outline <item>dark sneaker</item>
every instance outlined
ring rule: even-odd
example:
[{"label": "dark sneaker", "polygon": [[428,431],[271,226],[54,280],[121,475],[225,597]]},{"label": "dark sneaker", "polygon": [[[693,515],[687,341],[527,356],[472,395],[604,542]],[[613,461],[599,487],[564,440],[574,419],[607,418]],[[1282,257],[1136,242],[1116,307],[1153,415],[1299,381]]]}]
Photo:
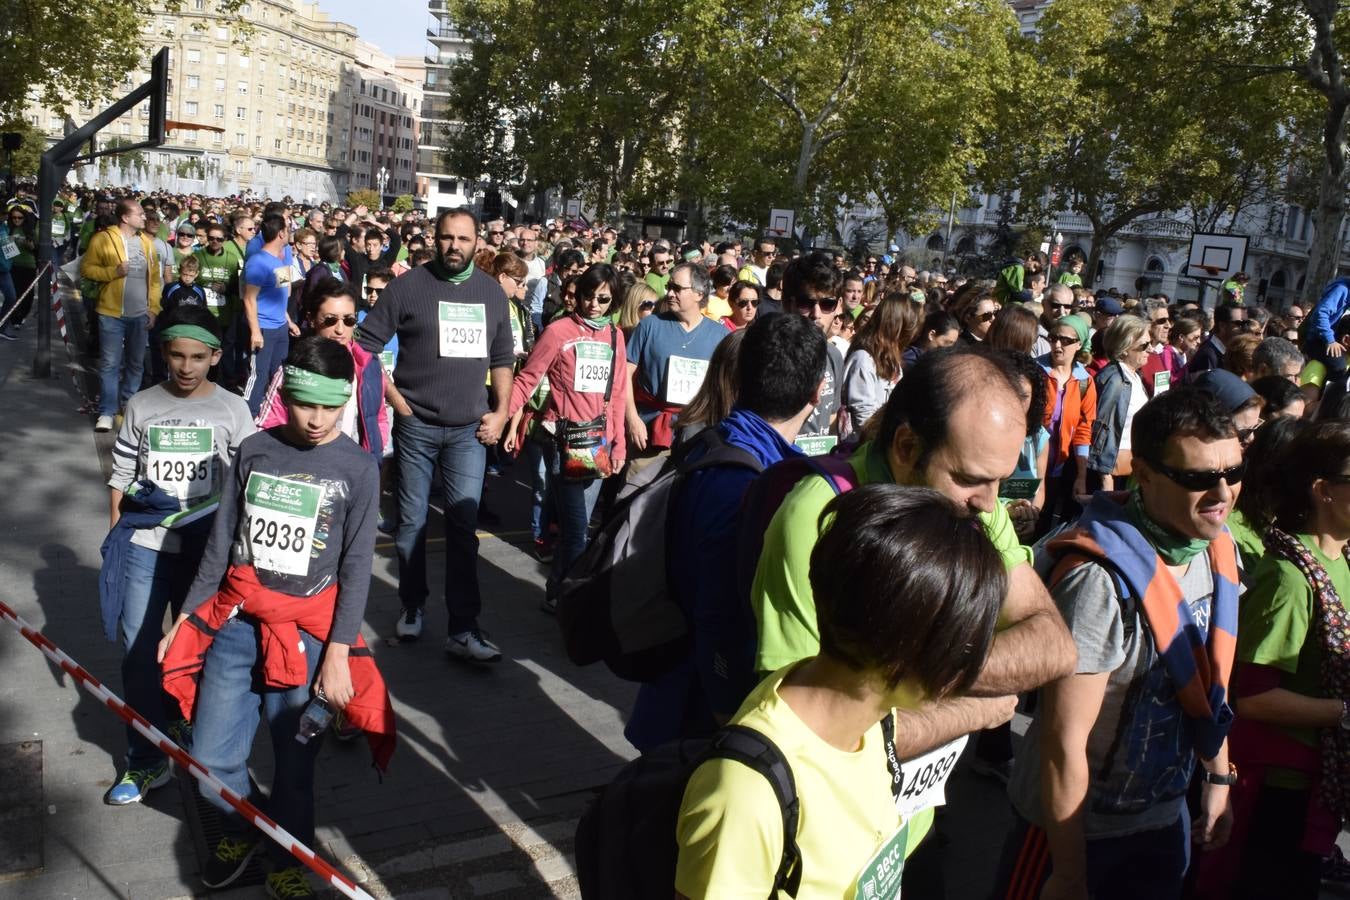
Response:
[{"label": "dark sneaker", "polygon": [[490,663],[500,662],[502,655],[500,649],[490,641],[477,629],[452,635],[447,639],[446,650],[449,655],[471,662]]},{"label": "dark sneaker", "polygon": [[424,617],[424,610],[420,609],[406,609],[401,613],[396,626],[396,633],[399,641],[414,641],[420,638],[422,632]]},{"label": "dark sneaker", "polygon": [[310,898],[316,896],[309,883],[303,868],[296,866],[278,870],[268,875],[266,881],[267,896],[280,900],[293,900],[293,898]]},{"label": "dark sneaker", "polygon": [[190,751],[192,744],[192,723],[186,719],[179,719],[169,725],[167,729],[168,736],[181,748]]},{"label": "dark sneaker", "polygon": [[553,559],[553,550],[551,542],[541,538],[533,540],[533,553],[537,560],[544,563],[551,563]]},{"label": "dark sneaker", "polygon": [[150,790],[167,784],[171,776],[169,764],[166,760],[158,765],[143,769],[129,769],[105,794],[104,801],[107,805],[120,806],[140,802]]},{"label": "dark sneaker", "polygon": [[260,841],[251,842],[224,837],[216,845],[207,861],[201,876],[202,883],[209,888],[215,889],[226,886],[235,881],[243,872],[252,856],[260,847]]}]

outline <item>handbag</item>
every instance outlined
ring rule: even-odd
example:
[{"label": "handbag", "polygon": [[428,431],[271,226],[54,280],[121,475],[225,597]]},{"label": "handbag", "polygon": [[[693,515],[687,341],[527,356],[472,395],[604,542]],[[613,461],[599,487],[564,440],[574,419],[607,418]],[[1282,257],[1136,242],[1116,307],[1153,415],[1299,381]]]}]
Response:
[{"label": "handbag", "polygon": [[560,474],[564,479],[581,481],[607,477],[615,473],[607,437],[607,418],[605,412],[610,401],[614,379],[614,372],[618,362],[615,358],[617,338],[617,328],[611,324],[610,346],[611,352],[610,369],[603,398],[602,413],[598,416],[586,422],[574,422],[567,420],[559,420],[557,434]]}]

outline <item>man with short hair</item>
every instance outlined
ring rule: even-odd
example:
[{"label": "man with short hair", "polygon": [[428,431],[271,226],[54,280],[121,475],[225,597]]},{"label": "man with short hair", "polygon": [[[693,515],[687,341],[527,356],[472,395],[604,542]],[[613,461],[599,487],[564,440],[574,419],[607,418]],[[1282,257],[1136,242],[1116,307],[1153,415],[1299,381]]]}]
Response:
[{"label": "man with short hair", "polygon": [[667,289],[667,284],[672,274],[671,269],[673,257],[669,247],[663,244],[656,244],[648,254],[649,270],[644,280],[659,296],[665,296]]},{"label": "man with short hair", "polygon": [[1057,283],[1046,289],[1042,299],[1042,313],[1039,319],[1037,329],[1037,337],[1032,349],[1032,355],[1038,359],[1050,353],[1049,330],[1055,326],[1059,319],[1074,312],[1074,300],[1072,288],[1064,283]]},{"label": "man with short hair", "polygon": [[1264,339],[1254,352],[1252,357],[1253,367],[1252,382],[1266,376],[1277,376],[1288,380],[1297,385],[1301,371],[1305,362],[1304,356],[1292,342],[1281,337],[1269,337]]},{"label": "man with short hair", "polygon": [[244,388],[244,395],[253,414],[258,415],[265,395],[274,375],[284,362],[288,352],[293,323],[287,312],[293,268],[284,258],[289,249],[285,221],[279,212],[264,216],[259,236],[262,242],[257,251],[246,259],[241,279],[243,316],[247,331],[247,347],[250,357],[247,379]]},{"label": "man with short hair", "polygon": [[544,325],[543,319],[544,305],[548,293],[547,266],[545,261],[539,254],[539,242],[538,231],[532,226],[519,227],[516,252],[527,264],[526,294],[536,334],[542,332]]},{"label": "man with short hair", "polygon": [[[1041,708],[1019,750],[1008,794],[1022,822],[1006,844],[1002,881],[1020,897],[1180,897],[1193,843],[1203,851],[1225,844],[1231,825],[1230,787],[1237,779],[1227,760],[1227,731],[1234,715],[1226,696],[1236,637],[1238,593],[1237,555],[1225,523],[1239,493],[1244,467],[1234,421],[1219,404],[1198,390],[1172,389],[1144,406],[1131,423],[1136,489],[1127,495],[1097,494],[1076,527],[1049,543],[1046,562],[1053,597],[1068,624],[1079,654],[1075,673],[1043,687]],[[1194,825],[1186,798],[1198,760],[1205,773]]]},{"label": "man with short hair", "polygon": [[[827,337],[840,311],[839,289],[840,274],[829,255],[820,250],[792,260],[785,270],[783,282],[783,304],[785,313],[793,313],[809,318]],[[827,349],[827,361],[816,407],[800,430],[803,436],[830,435],[839,409],[844,359],[838,348],[831,344]],[[762,317],[766,314],[762,308],[758,316]]]},{"label": "man with short hair", "polygon": [[361,324],[358,340],[364,349],[378,354],[397,336],[398,354],[393,383],[413,414],[397,416],[394,431],[399,477],[399,517],[395,541],[399,563],[399,594],[403,607],[395,629],[400,640],[416,640],[422,634],[428,587],[426,567],[427,512],[437,474],[444,503],[445,555],[444,590],[448,616],[446,652],[454,658],[477,663],[500,662],[501,649],[484,635],[478,621],[482,604],[477,571],[478,550],[477,519],[486,467],[486,447],[496,445],[506,421],[514,358],[507,299],[496,279],[474,268],[473,255],[478,239],[478,222],[471,211],[457,208],[438,215],[434,232],[436,258],[393,280]]},{"label": "man with short hair", "polygon": [[[738,588],[738,557],[734,551],[742,524],[742,498],[758,474],[746,465],[712,465],[689,473],[671,501],[668,556],[679,563],[670,570],[670,589],[691,622],[692,640],[688,656],[658,680],[642,685],[624,734],[642,752],[674,739],[709,735],[733,715],[756,682],[754,669],[755,623]],[[802,454],[792,443],[816,403],[827,343],[821,331],[801,317],[780,315],[753,322],[744,334],[737,362],[738,403],[728,417],[714,426],[717,441],[746,452],[763,468]],[[716,443],[697,443],[680,462],[693,465]]]},{"label": "man with short hair", "polygon": [[[629,453],[630,469],[642,470],[649,460],[669,450],[674,444],[676,418],[681,408],[691,400],[703,383],[713,351],[728,332],[724,325],[704,317],[703,310],[711,290],[711,279],[702,265],[683,263],[674,268],[666,279],[665,302],[658,312],[642,319],[626,344],[627,370],[632,382],[626,416],[628,439],[638,453]],[[653,251],[652,255],[669,257],[669,251]]]},{"label": "man with short hair", "polygon": [[100,285],[97,303],[100,354],[99,369],[101,386],[95,432],[112,431],[115,415],[141,387],[148,332],[160,310],[161,268],[151,235],[144,232],[145,214],[140,204],[130,199],[121,199],[116,206],[116,224],[95,233],[81,261],[80,276]]},{"label": "man with short hair", "polygon": [[[1008,566],[1009,589],[1003,605],[1000,630],[972,696],[935,703],[926,702],[902,682],[896,693],[896,746],[902,760],[974,731],[1003,724],[1002,703],[995,698],[1031,690],[1073,670],[1073,643],[1030,563],[1030,550],[1020,545],[1010,518],[997,496],[1000,483],[1014,471],[1028,430],[1024,379],[1004,356],[973,345],[927,352],[908,370],[881,413],[879,436],[862,444],[848,461],[859,484],[884,483],[930,487],[943,493],[977,520]],[[751,589],[751,603],[758,625],[755,670],[767,673],[814,654],[819,646],[813,591],[806,575],[818,535],[821,512],[839,488],[820,476],[806,476],[786,495],[766,530]],[[931,814],[914,819],[912,827],[928,830]]]},{"label": "man with short hair", "polygon": [[864,294],[864,282],[862,276],[855,273],[843,278],[840,289],[840,298],[845,312],[855,315],[854,311],[861,308]]},{"label": "man with short hair", "polygon": [[767,270],[776,255],[777,249],[775,240],[771,237],[766,236],[761,238],[754,243],[750,261],[741,268],[738,274],[738,280],[754,282],[762,286],[767,286]]},{"label": "man with short hair", "polygon": [[1245,331],[1247,316],[1247,311],[1245,307],[1222,304],[1214,309],[1214,326],[1208,338],[1203,342],[1187,365],[1187,377],[1193,379],[1204,372],[1225,367],[1226,344]]}]

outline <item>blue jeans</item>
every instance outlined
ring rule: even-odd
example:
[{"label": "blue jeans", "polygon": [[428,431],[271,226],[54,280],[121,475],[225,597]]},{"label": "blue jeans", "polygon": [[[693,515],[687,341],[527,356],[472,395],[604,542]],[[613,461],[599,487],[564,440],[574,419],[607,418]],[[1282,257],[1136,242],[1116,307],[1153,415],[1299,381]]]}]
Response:
[{"label": "blue jeans", "polygon": [[[322,734],[304,745],[295,740],[301,715],[311,698],[310,688],[320,661],[322,643],[307,633],[300,632],[308,661],[308,683],[290,689],[264,689],[260,687],[258,629],[248,617],[240,615],[225,621],[208,649],[198,687],[193,736],[193,755],[204,767],[234,792],[250,800],[295,837],[312,846],[314,835],[314,770]],[[259,719],[259,706],[269,729],[274,758],[274,775],[270,792],[265,802],[252,793],[248,761]],[[221,810],[224,834],[240,840],[251,828],[216,792],[201,784],[201,795]],[[268,841],[268,850],[278,865],[290,865],[290,854]]]},{"label": "blue jeans", "polygon": [[[123,583],[123,605],[120,623],[123,657],[121,670],[125,700],[161,731],[165,731],[169,718],[168,712],[177,706],[161,687],[161,668],[157,660],[157,646],[163,635],[162,623],[166,609],[171,609],[174,617],[178,615],[195,572],[196,560],[131,544],[127,549]],[[159,764],[165,755],[137,731],[127,726],[128,745],[127,763],[128,769],[143,769]]]},{"label": "blue jeans", "polygon": [[399,563],[399,595],[405,609],[423,609],[429,592],[426,568],[426,524],[434,477],[438,475],[445,509],[445,594],[449,635],[476,629],[481,602],[477,570],[478,549],[477,522],[486,464],[486,448],[476,439],[477,422],[459,426],[440,426],[422,421],[415,415],[396,417],[395,430],[399,472],[398,493],[399,521],[395,539]]},{"label": "blue jeans", "polygon": [[[7,314],[17,301],[17,294],[11,272],[7,270],[0,272],[0,298],[4,299],[0,306],[0,320]],[[7,321],[6,325],[11,324]]]},{"label": "blue jeans", "polygon": [[[290,337],[288,328],[284,325],[278,328],[262,329],[263,347],[249,355],[248,379],[244,389],[244,396],[254,418],[258,415],[264,398],[273,376],[277,370],[281,368],[288,354]],[[246,343],[248,339],[248,331],[246,327],[240,331],[242,341]]]},{"label": "blue jeans", "polygon": [[141,388],[145,351],[147,344],[148,316],[120,317],[99,314],[98,319],[100,347],[99,371],[101,390],[97,414],[112,416],[125,406],[126,401]]},{"label": "blue jeans", "polygon": [[532,538],[537,541],[545,538],[550,523],[554,520],[550,490],[550,480],[544,458],[544,450],[542,441],[527,437],[523,442],[523,451],[531,477],[532,502],[531,509],[531,530]]},{"label": "blue jeans", "polygon": [[584,550],[587,542],[589,522],[599,495],[603,479],[597,478],[584,481],[566,479],[560,476],[560,456],[556,441],[543,445],[544,455],[550,476],[550,487],[554,502],[553,507],[559,527],[559,539],[554,551],[553,562],[546,585],[546,594],[555,594],[564,576]]}]

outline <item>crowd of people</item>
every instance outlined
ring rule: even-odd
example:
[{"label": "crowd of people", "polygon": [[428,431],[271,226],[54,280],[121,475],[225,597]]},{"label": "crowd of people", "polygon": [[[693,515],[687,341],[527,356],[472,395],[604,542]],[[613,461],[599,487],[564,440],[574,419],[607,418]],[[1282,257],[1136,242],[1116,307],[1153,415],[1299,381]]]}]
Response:
[{"label": "crowd of people", "polygon": [[[671,889],[680,897],[768,896],[790,884],[797,898],[900,896],[942,896],[942,787],[970,737],[974,771],[1005,781],[1017,822],[998,865],[1000,897],[1316,897],[1323,879],[1350,882],[1335,840],[1350,809],[1350,399],[1346,392],[1350,278],[1331,283],[1315,305],[1272,309],[1244,297],[1245,275],[1223,283],[1215,305],[1086,289],[1077,258],[1056,272],[1033,250],[982,278],[916,270],[891,258],[784,249],[776,238],[691,244],[634,236],[580,221],[511,226],[456,209],[435,216],[182,197],[78,194],[60,201],[62,259],[75,259],[96,328],[101,386],[95,431],[116,431],[101,601],[107,637],[122,643],[125,698],[242,795],[249,795],[248,757],[262,708],[277,769],[264,809],[301,841],[313,838],[315,742],[293,739],[316,696],[334,711],[337,738],[367,737],[379,767],[388,763],[396,727],[384,685],[361,635],[377,530],[394,535],[401,613],[369,627],[415,642],[441,614],[429,608],[427,529],[432,497],[443,500],[446,654],[467,664],[492,665],[505,652],[481,628],[477,525],[485,477],[514,462],[531,489],[531,551],[550,568],[540,606],[564,613],[568,583],[599,524],[629,513],[663,473],[679,472],[662,533],[668,571],[653,571],[686,621],[688,641],[641,685],[624,734],[642,754],[739,725],[775,746],[796,782],[796,829],[787,834],[775,786],[740,761],[709,757],[689,777],[672,830],[679,849]],[[133,804],[170,777],[166,758],[131,729],[125,763],[105,802]],[[264,841],[225,807],[226,828],[202,877],[212,889],[234,881]],[[26,240],[0,274],[7,313],[32,269],[32,206],[14,202],[0,242]],[[302,868],[273,847],[272,897],[310,896]],[[1020,704],[1032,725],[1015,750],[1009,723]]]}]

